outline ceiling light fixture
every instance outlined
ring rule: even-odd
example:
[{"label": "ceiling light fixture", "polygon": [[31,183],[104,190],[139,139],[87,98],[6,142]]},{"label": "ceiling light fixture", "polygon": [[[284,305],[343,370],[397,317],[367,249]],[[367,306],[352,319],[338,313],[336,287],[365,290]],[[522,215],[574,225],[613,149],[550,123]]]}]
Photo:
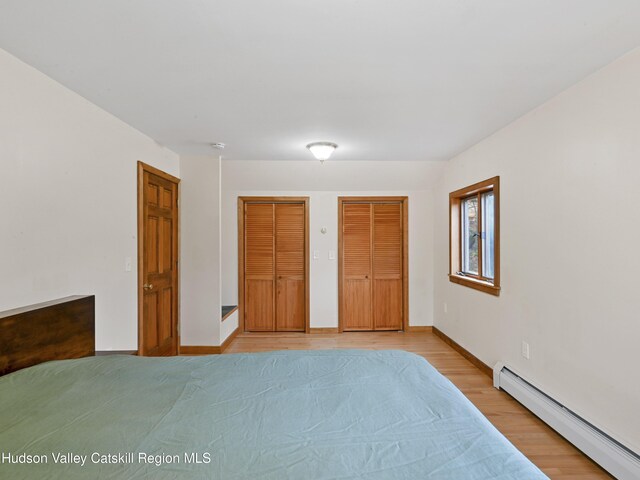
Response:
[{"label": "ceiling light fixture", "polygon": [[306,148],[310,150],[314,157],[322,163],[326,160],[329,159],[333,152],[338,146],[337,144],[330,142],[315,142],[307,145]]},{"label": "ceiling light fixture", "polygon": [[212,148],[220,150],[222,150],[224,149],[226,145],[225,144],[220,142],[218,142],[210,144]]}]

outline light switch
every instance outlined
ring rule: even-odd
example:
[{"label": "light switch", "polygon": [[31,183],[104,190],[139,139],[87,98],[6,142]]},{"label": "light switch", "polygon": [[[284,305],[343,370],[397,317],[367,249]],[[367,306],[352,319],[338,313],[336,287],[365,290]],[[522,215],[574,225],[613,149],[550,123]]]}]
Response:
[{"label": "light switch", "polygon": [[125,260],[125,271],[128,272],[132,271],[132,258],[130,257],[126,257]]},{"label": "light switch", "polygon": [[313,253],[313,259],[315,260],[319,259],[320,254],[319,250],[314,250]]},{"label": "light switch", "polygon": [[328,256],[329,260],[335,260],[336,257],[335,252],[336,251],[330,250],[329,251]]}]

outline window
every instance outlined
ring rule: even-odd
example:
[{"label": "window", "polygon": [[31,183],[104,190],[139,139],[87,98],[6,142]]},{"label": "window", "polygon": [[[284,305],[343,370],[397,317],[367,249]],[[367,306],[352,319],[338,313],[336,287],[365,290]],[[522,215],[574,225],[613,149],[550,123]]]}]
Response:
[{"label": "window", "polygon": [[450,281],[495,295],[499,295],[500,288],[499,273],[499,177],[495,177],[450,193],[450,270],[449,275]]}]

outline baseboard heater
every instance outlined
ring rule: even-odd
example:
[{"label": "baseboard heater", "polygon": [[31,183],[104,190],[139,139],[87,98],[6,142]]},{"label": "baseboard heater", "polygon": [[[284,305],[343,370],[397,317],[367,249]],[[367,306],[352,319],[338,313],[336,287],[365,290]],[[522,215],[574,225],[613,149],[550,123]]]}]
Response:
[{"label": "baseboard heater", "polygon": [[494,386],[505,391],[531,411],[571,443],[619,480],[635,480],[640,479],[640,456],[593,425],[524,379],[508,366],[498,362],[493,369]]}]

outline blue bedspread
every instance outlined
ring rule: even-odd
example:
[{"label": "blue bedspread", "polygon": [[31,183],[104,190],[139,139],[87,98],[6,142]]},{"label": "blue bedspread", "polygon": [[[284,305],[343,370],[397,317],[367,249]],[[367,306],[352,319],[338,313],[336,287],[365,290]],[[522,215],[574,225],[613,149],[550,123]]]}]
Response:
[{"label": "blue bedspread", "polygon": [[[547,478],[503,437],[456,388],[421,357],[402,351],[333,350],[329,351],[288,351],[196,357],[152,358],[109,356],[46,363],[0,378],[0,455],[10,460],[0,463],[0,478],[203,478],[228,479],[487,479],[518,480]],[[78,454],[78,463],[55,463],[58,453]],[[25,464],[17,462],[20,454],[48,462]]]}]

